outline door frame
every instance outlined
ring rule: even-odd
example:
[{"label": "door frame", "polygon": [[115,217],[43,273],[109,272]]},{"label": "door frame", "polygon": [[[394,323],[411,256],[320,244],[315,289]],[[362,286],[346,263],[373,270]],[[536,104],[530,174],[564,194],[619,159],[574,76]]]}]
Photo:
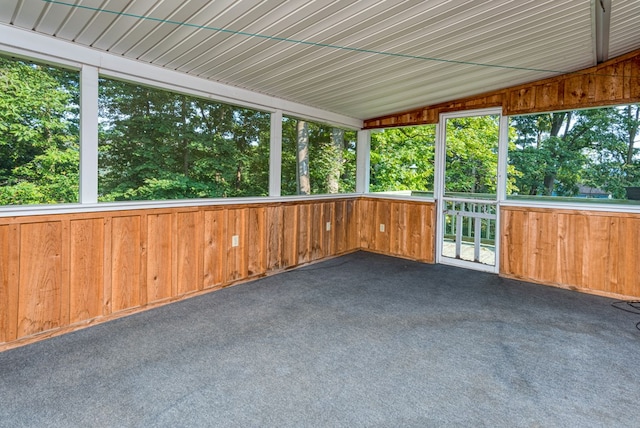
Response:
[{"label": "door frame", "polygon": [[[508,117],[502,115],[502,108],[491,108],[444,113],[440,114],[438,123],[436,127],[436,144],[434,190],[434,197],[436,204],[436,263],[451,265],[487,272],[499,273],[501,232],[500,219],[501,204],[506,197],[508,139]],[[496,173],[497,185],[495,202],[496,206],[496,229],[495,252],[495,262],[494,266],[443,256],[442,250],[444,239],[444,213],[445,209],[444,194],[446,158],[446,120],[455,118],[479,116],[498,115],[499,119],[498,154],[498,165]],[[465,199],[458,197],[454,199]],[[468,200],[473,201],[473,197]]]}]

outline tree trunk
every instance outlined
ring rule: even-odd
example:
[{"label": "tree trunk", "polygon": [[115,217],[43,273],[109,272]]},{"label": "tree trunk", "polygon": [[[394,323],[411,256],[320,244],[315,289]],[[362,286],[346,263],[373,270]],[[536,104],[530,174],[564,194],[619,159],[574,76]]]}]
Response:
[{"label": "tree trunk", "polygon": [[[188,178],[190,170],[189,166],[190,162],[189,157],[189,142],[185,134],[186,134],[183,129],[182,137],[183,163],[182,167],[183,173]],[[181,110],[182,118],[182,123],[185,124],[187,123],[188,106],[186,96],[181,98],[182,104],[182,112]]]},{"label": "tree trunk", "polygon": [[339,193],[339,184],[343,160],[344,134],[344,130],[337,128],[333,128],[331,134],[331,144],[333,151],[333,159],[331,160],[330,171],[327,180],[328,193],[333,194]]},{"label": "tree trunk", "polygon": [[309,139],[308,124],[304,121],[298,119],[297,126],[297,182],[298,194],[305,194],[307,195],[311,193],[310,185],[309,166]]},{"label": "tree trunk", "polygon": [[625,163],[630,166],[633,162],[634,146],[636,136],[640,125],[640,105],[636,105],[635,117],[634,119],[632,111],[632,107],[630,104],[627,108],[628,132],[629,137],[627,142],[628,146],[627,154]]}]

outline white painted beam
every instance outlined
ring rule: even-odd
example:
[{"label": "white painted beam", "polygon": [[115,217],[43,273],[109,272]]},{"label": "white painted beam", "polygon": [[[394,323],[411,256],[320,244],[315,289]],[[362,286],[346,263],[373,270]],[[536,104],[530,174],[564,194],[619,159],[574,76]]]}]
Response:
[{"label": "white painted beam", "polygon": [[98,191],[98,73],[98,69],[93,66],[84,65],[81,69],[80,78],[80,175],[79,202],[83,204],[93,203],[97,203]]},{"label": "white painted beam", "polygon": [[370,168],[370,130],[362,130],[357,132],[356,161],[356,193],[369,193]]},{"label": "white painted beam", "polygon": [[281,110],[277,110],[271,113],[270,138],[270,147],[269,154],[270,158],[269,165],[269,197],[277,197],[281,196],[281,175],[282,153],[282,125],[283,115]]}]

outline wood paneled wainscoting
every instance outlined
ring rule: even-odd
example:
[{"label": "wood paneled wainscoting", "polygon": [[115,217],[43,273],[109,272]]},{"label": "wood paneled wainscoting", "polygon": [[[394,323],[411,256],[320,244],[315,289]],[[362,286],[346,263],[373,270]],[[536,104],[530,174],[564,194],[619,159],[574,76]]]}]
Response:
[{"label": "wood paneled wainscoting", "polygon": [[435,262],[435,202],[407,201],[363,197],[358,200],[359,238],[359,248],[368,251],[430,263]]},{"label": "wood paneled wainscoting", "polygon": [[0,218],[0,350],[9,348],[166,303],[295,266],[359,249],[355,198],[312,201],[152,209]]},{"label": "wood paneled wainscoting", "polygon": [[626,298],[640,298],[640,214],[514,207],[503,207],[501,213],[501,242],[500,273],[505,276],[613,297]]}]

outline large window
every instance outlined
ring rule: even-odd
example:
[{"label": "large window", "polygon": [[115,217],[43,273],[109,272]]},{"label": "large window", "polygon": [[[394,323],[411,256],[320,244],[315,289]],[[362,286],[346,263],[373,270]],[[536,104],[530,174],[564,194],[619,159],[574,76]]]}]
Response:
[{"label": "large window", "polygon": [[236,197],[241,196],[268,196],[270,114],[209,101],[204,99],[141,85],[103,78],[99,83],[99,171],[98,192],[100,201]]},{"label": "large window", "polygon": [[48,204],[53,203],[69,203],[78,201],[79,185],[79,73],[33,62],[8,58],[0,56],[0,205]]},{"label": "large window", "polygon": [[638,154],[640,119],[640,104],[510,117],[509,177],[513,184],[509,189],[509,198],[563,200],[567,198],[581,198],[598,202],[632,203],[640,197],[637,193],[640,183],[640,158]]},{"label": "large window", "polygon": [[407,195],[433,195],[435,147],[435,125],[418,126],[388,129],[371,133],[370,166],[370,191]]},{"label": "large window", "polygon": [[282,174],[281,195],[287,195],[351,193],[355,191],[356,145],[356,132],[289,117],[283,117],[282,144]]}]

